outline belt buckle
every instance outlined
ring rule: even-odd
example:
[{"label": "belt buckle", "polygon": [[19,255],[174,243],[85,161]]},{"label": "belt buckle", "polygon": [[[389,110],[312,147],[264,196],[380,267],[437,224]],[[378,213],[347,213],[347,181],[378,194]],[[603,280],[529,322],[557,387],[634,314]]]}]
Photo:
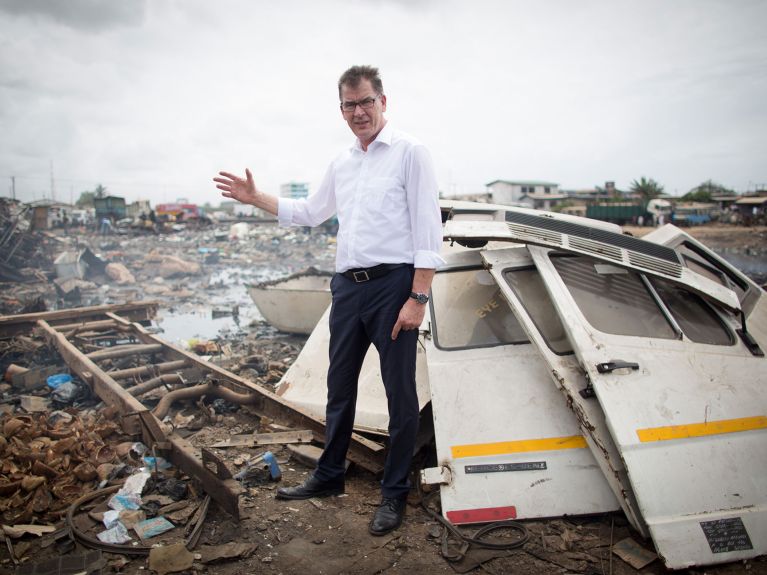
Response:
[{"label": "belt buckle", "polygon": [[367,270],[359,270],[361,271],[356,271],[352,272],[354,280],[356,283],[360,283],[365,282],[370,280],[370,278],[367,272]]}]

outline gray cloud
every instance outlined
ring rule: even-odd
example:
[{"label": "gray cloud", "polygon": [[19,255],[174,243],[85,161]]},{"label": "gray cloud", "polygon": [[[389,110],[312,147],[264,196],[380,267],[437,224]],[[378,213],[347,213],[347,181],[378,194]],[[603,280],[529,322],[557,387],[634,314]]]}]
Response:
[{"label": "gray cloud", "polygon": [[86,31],[100,31],[108,28],[139,25],[145,17],[146,0],[120,0],[116,1],[94,0],[0,0],[0,11],[16,16],[34,18],[51,21],[64,26]]},{"label": "gray cloud", "polygon": [[760,24],[767,19],[767,2],[712,0],[535,1],[519,0],[427,0],[413,4],[399,0],[286,0],[280,4],[265,0],[152,0],[152,4],[81,0],[0,3],[0,182],[17,175],[17,190],[31,200],[46,190],[52,160],[57,178],[72,185],[76,193],[100,183],[129,197],[174,200],[177,195],[214,203],[220,198],[209,182],[215,171],[252,169],[259,186],[274,193],[284,181],[301,180],[317,185],[332,157],[352,139],[338,111],[335,81],[350,64],[365,63],[380,67],[388,98],[387,116],[394,126],[409,131],[429,145],[445,192],[480,192],[486,182],[499,178],[551,180],[569,188],[582,188],[612,180],[621,188],[643,174],[682,194],[709,177],[742,191],[754,182],[766,182],[763,135],[767,130],[767,41]]}]

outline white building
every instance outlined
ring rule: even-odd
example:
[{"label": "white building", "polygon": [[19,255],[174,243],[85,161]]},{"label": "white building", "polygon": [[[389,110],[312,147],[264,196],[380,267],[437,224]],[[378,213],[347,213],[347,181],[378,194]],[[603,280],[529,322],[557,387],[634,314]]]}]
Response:
[{"label": "white building", "polygon": [[509,180],[495,180],[485,185],[489,198],[490,203],[506,205],[518,205],[538,209],[549,210],[557,203],[566,199],[567,195],[559,192],[559,184],[545,181]]},{"label": "white building", "polygon": [[287,182],[289,183],[282,184],[280,188],[280,196],[286,198],[298,199],[307,197],[309,193],[309,184],[304,182]]}]

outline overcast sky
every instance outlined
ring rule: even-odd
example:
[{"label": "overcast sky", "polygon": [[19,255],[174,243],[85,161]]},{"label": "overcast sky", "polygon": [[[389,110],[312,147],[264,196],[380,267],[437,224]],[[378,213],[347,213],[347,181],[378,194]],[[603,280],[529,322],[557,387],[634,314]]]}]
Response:
[{"label": "overcast sky", "polygon": [[741,192],[767,184],[767,0],[509,1],[407,0],[118,0],[0,0],[0,195],[11,196],[11,176],[15,176],[17,198],[27,201],[49,196],[68,202],[99,184],[129,200],[219,202],[220,197],[211,180],[219,169],[241,172],[250,167],[261,190],[276,193],[285,181],[306,181],[315,189],[331,159],[354,139],[338,111],[337,78],[351,64],[379,66],[388,100],[388,121],[422,140],[430,148],[444,194],[481,192],[493,179],[551,180],[566,189],[588,189],[611,179],[621,189],[642,176],[657,180],[669,193],[681,195],[708,178]]}]

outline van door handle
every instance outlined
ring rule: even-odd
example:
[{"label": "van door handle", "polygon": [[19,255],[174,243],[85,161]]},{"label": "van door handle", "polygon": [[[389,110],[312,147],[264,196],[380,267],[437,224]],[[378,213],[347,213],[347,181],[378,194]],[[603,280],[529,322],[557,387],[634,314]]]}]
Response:
[{"label": "van door handle", "polygon": [[596,366],[598,373],[609,373],[618,369],[625,369],[638,370],[639,366],[637,363],[624,361],[625,360],[610,360],[612,361],[597,364]]}]

